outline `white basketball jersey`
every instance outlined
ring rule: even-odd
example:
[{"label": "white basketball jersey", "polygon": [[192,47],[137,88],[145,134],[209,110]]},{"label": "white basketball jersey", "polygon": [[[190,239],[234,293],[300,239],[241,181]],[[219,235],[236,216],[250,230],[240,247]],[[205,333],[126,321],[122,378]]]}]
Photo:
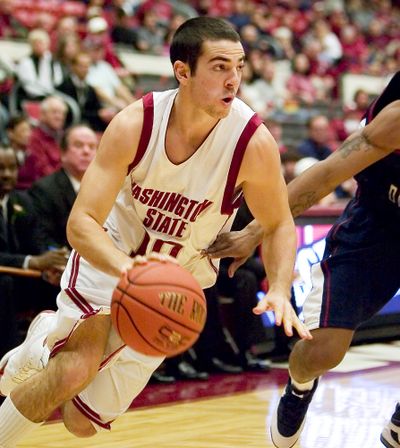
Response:
[{"label": "white basketball jersey", "polygon": [[[241,192],[235,189],[237,177],[248,142],[262,121],[247,105],[238,99],[234,99],[229,115],[219,121],[203,143],[190,158],[179,164],[172,163],[166,154],[165,145],[167,125],[177,90],[171,90],[160,93],[150,93],[143,98],[144,120],[137,153],[128,170],[128,175],[105,224],[108,234],[118,248],[130,255],[147,254],[153,251],[171,255],[193,274],[203,288],[211,287],[215,282],[220,262],[201,256],[200,251],[211,244],[220,232],[229,230],[240,202]],[[73,250],[61,280],[61,287],[85,316],[95,313],[99,306],[106,307],[110,305],[112,293],[118,279],[96,269]]]},{"label": "white basketball jersey", "polygon": [[235,195],[235,187],[237,176],[247,143],[257,128],[261,121],[247,105],[238,99],[234,100],[229,114],[225,119],[221,119],[203,143],[190,158],[179,164],[172,163],[168,158],[165,147],[167,125],[177,90],[171,90],[163,92],[155,92],[144,96],[144,122],[137,155],[105,225],[118,247],[125,252],[133,255],[148,253],[152,251],[170,254],[192,273],[203,288],[214,285],[219,262],[201,256],[200,251],[208,247],[222,230],[229,230],[239,203],[238,199]]}]

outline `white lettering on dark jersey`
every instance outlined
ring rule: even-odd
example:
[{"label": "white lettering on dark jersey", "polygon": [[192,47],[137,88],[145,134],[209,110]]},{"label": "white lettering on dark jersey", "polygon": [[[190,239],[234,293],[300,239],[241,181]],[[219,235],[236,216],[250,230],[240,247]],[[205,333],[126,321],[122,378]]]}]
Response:
[{"label": "white lettering on dark jersey", "polygon": [[400,191],[398,187],[392,184],[391,184],[389,188],[389,195],[388,193],[389,200],[395,204],[397,204],[398,207],[400,207]]}]

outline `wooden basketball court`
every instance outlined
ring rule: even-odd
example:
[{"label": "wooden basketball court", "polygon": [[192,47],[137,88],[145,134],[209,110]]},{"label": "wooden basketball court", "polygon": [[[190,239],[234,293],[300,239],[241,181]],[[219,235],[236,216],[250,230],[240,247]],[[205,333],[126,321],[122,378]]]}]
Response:
[{"label": "wooden basketball court", "polygon": [[[268,432],[268,426],[286,379],[285,365],[277,365],[271,372],[265,374],[215,375],[207,382],[182,382],[171,385],[149,385],[136,401],[136,407],[114,422],[111,433],[104,432],[91,439],[77,439],[70,435],[59,422],[49,423],[39,428],[17,446],[28,448],[171,448],[240,448],[248,447],[267,448],[272,447]],[[386,419],[392,414],[396,401],[400,399],[399,379],[400,375],[400,343],[392,343],[354,347],[341,365],[322,379],[311,406],[304,432],[297,446],[303,448],[380,448],[379,436]]]}]

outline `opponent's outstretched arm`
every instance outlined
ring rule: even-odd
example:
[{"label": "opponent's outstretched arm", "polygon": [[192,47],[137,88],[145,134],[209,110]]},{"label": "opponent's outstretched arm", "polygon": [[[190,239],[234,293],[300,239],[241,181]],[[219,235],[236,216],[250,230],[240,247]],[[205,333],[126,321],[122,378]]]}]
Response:
[{"label": "opponent's outstretched arm", "polygon": [[[400,147],[400,99],[385,107],[367,126],[351,135],[336,151],[326,159],[315,164],[291,182],[288,186],[289,205],[293,216],[296,217],[302,213],[332,191],[343,182]],[[222,234],[217,239],[204,253],[214,258],[231,257],[236,257],[229,270],[230,276],[248,258],[262,239],[262,228],[255,219],[247,227],[240,231]]]}]

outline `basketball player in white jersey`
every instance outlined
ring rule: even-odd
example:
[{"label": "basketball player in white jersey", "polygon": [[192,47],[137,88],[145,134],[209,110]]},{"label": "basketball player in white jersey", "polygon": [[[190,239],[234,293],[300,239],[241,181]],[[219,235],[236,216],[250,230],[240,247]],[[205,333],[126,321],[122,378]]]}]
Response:
[{"label": "basketball player in white jersey", "polygon": [[110,306],[112,291],[122,273],[132,266],[134,257],[159,252],[163,257],[172,256],[195,276],[204,289],[215,282],[218,264],[200,253],[223,231],[229,229],[243,193],[251,210],[264,229],[264,246],[263,257],[270,284],[267,307],[275,311],[277,321],[291,335],[294,327],[302,338],[311,338],[310,334],[298,319],[289,301],[296,246],[294,225],[288,205],[286,188],[280,172],[279,153],[275,141],[255,113],[236,97],[245,56],[237,34],[227,22],[216,18],[203,17],[188,20],[176,32],[171,47],[171,59],[179,89],[147,95],[118,114],[107,128],[94,161],[86,172],[68,224],[68,235],[73,251],[62,279],[62,291],[57,300],[57,314],[41,314],[31,325],[26,343],[9,354],[0,362],[4,372],[0,382],[0,390],[7,397],[0,409],[0,447],[11,447],[60,406],[66,428],[77,437],[93,436],[100,429],[110,429],[111,422],[126,410],[164,358],[145,356],[126,347],[110,325]]}]

